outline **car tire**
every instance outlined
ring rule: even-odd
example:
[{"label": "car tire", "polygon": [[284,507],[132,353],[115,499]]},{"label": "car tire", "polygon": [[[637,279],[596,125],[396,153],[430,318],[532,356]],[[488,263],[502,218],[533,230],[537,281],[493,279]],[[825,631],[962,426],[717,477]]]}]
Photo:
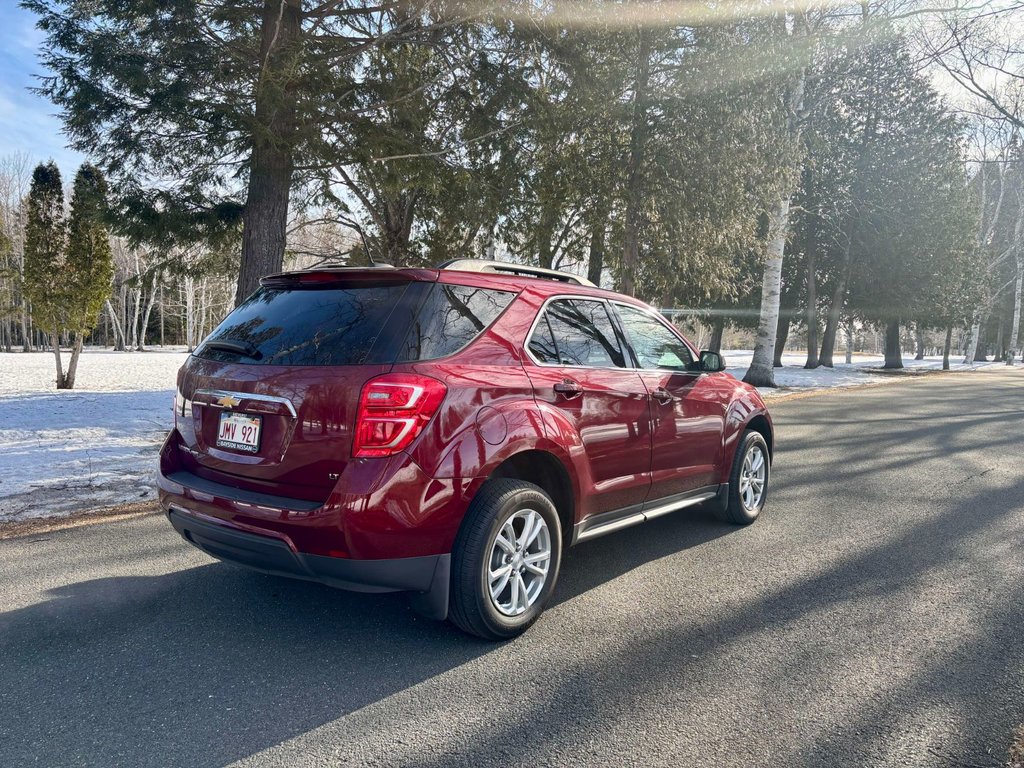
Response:
[{"label": "car tire", "polygon": [[514,479],[500,478],[486,482],[471,503],[453,547],[449,619],[464,632],[491,640],[505,640],[520,635],[536,621],[551,596],[557,580],[562,550],[562,534],[557,511],[550,497],[538,485]]},{"label": "car tire", "polygon": [[752,524],[765,508],[769,488],[771,457],[766,441],[760,433],[747,429],[742,435],[735,453],[728,483],[728,493],[724,504],[720,503],[716,504],[716,515],[724,522],[741,525]]}]

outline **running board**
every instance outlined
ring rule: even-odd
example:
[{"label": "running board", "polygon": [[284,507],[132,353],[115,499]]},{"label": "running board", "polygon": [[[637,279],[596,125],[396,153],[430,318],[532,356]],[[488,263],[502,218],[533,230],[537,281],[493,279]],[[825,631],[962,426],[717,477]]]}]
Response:
[{"label": "running board", "polygon": [[584,529],[576,535],[575,543],[592,539],[622,529],[711,500],[720,495],[717,489],[702,492],[682,499],[660,504],[649,509],[590,527]]}]

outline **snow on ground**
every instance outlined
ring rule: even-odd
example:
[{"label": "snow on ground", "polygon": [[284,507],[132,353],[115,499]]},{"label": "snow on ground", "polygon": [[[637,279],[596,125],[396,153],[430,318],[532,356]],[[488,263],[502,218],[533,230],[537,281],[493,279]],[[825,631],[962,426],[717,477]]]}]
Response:
[{"label": "snow on ground", "polygon": [[[50,353],[0,354],[0,522],[45,517],[155,498],[153,475],[158,448],[171,423],[176,372],[188,356],[182,347],[142,353],[125,353],[88,349],[82,355],[74,391],[56,391],[54,359]],[[803,370],[804,355],[786,354],[774,377],[781,390],[766,390],[769,396],[797,391],[881,383],[892,379],[869,371],[882,365],[882,356],[856,356],[852,365],[839,364],[835,369]],[[751,351],[728,351],[724,353],[731,374],[741,378],[751,360]],[[941,369],[941,358],[929,357],[923,361],[903,360],[908,369]],[[957,362],[953,369],[966,368]]]},{"label": "snow on ground", "polygon": [[0,522],[48,516],[154,498],[152,475],[159,446],[171,424],[176,371],[188,356],[182,347],[142,353],[121,353],[87,349],[82,353],[74,391],[55,390],[55,363],[51,353],[15,353],[0,355]]},{"label": "snow on ground", "polygon": [[[832,369],[821,367],[809,370],[803,368],[806,358],[806,353],[784,353],[782,360],[783,367],[775,369],[775,381],[777,388],[759,388],[763,396],[772,397],[789,394],[795,391],[808,391],[885,383],[892,380],[892,375],[900,375],[900,371],[880,371],[885,359],[882,355],[854,354],[852,363],[838,362]],[[752,351],[748,350],[723,351],[729,373],[740,379],[744,376],[752,358]],[[942,356],[928,356],[923,360],[915,360],[911,357],[903,357],[904,375],[932,371],[942,371]],[[973,370],[996,364],[991,362],[964,366],[961,357],[951,357],[951,371]],[[835,361],[845,361],[845,353],[836,353]]]}]

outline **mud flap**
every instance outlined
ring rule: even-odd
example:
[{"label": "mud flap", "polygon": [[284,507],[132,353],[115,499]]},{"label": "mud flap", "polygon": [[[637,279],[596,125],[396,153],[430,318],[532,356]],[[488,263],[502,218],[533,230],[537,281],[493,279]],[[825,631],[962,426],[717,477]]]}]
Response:
[{"label": "mud flap", "polygon": [[426,618],[443,621],[448,617],[451,555],[447,554],[438,557],[435,567],[430,587],[427,591],[410,593],[410,604],[415,611]]}]

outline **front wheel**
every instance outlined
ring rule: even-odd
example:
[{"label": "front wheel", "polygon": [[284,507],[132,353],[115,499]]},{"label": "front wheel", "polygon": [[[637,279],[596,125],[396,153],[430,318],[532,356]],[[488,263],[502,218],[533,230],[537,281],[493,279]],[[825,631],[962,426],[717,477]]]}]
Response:
[{"label": "front wheel", "polygon": [[561,530],[556,510],[549,496],[539,487],[527,482],[510,479],[494,479],[485,484],[474,498],[453,549],[450,620],[467,633],[494,640],[509,639],[522,633],[538,618],[553,591],[558,575],[562,546]]},{"label": "front wheel", "polygon": [[726,522],[743,525],[749,524],[755,521],[764,508],[767,497],[770,473],[770,455],[766,441],[759,432],[748,430],[743,433],[735,454],[728,485],[728,495],[726,503],[717,507],[718,517]]}]

